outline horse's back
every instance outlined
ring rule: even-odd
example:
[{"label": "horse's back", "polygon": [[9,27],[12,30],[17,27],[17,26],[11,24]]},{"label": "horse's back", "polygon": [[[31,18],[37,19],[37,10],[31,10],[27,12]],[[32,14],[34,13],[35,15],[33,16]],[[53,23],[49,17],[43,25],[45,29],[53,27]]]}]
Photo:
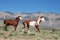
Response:
[{"label": "horse's back", "polygon": [[17,22],[15,20],[7,19],[8,20],[4,20],[4,24],[13,24]]},{"label": "horse's back", "polygon": [[26,20],[22,23],[25,24],[23,23],[28,23],[32,20]]}]

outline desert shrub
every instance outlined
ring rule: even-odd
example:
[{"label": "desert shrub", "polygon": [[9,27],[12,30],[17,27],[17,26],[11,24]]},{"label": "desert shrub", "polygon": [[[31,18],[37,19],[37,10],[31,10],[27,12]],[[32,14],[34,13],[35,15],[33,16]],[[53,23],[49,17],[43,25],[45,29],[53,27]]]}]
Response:
[{"label": "desert shrub", "polygon": [[52,32],[53,34],[56,30],[54,27],[52,30]]},{"label": "desert shrub", "polygon": [[18,35],[14,32],[10,32],[9,36],[15,36]]}]

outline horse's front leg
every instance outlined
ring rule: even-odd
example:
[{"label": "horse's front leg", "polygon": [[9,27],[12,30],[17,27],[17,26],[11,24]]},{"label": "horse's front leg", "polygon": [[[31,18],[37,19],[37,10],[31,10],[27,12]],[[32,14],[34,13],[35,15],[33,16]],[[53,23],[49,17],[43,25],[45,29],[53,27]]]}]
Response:
[{"label": "horse's front leg", "polygon": [[39,27],[39,25],[35,25],[35,26],[38,31],[39,32],[40,32]]},{"label": "horse's front leg", "polygon": [[17,25],[14,26],[16,32]]},{"label": "horse's front leg", "polygon": [[28,31],[27,29],[28,33],[30,33],[29,29],[29,25],[27,25]]}]

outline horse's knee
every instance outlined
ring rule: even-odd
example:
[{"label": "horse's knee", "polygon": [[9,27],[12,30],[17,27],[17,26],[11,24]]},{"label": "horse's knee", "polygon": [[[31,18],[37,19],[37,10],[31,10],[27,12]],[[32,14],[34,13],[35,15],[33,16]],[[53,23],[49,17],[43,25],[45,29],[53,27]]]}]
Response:
[{"label": "horse's knee", "polygon": [[40,32],[39,27],[40,26],[36,25],[35,26],[38,31],[39,32]]}]

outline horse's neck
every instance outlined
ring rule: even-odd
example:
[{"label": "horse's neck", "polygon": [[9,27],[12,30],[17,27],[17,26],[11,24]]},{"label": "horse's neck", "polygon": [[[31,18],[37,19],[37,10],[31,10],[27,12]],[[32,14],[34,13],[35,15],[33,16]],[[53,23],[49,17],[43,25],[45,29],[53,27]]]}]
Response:
[{"label": "horse's neck", "polygon": [[38,18],[37,22],[39,25],[40,21],[40,18]]},{"label": "horse's neck", "polygon": [[19,19],[18,18],[14,19],[18,22],[19,22]]}]

